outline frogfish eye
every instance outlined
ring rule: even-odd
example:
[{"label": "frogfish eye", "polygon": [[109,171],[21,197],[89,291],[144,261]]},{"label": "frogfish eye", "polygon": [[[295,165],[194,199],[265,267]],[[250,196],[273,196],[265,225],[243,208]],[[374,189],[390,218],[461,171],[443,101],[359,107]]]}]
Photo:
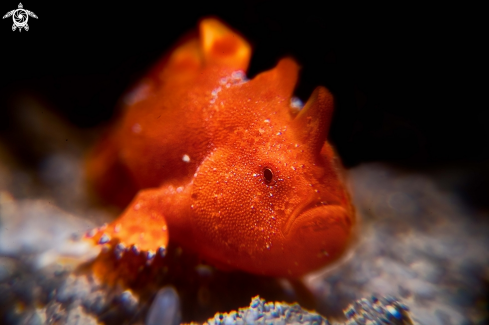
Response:
[{"label": "frogfish eye", "polygon": [[271,182],[273,179],[273,173],[271,169],[269,168],[265,168],[263,171],[263,175],[264,179],[267,184]]}]

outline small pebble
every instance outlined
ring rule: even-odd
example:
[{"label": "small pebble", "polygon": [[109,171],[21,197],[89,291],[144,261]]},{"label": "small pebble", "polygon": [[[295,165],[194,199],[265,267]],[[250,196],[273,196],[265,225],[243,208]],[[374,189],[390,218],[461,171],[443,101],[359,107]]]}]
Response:
[{"label": "small pebble", "polygon": [[181,317],[180,302],[178,295],[175,289],[171,286],[167,286],[159,290],[148,312],[145,325],[179,325],[181,321]]}]

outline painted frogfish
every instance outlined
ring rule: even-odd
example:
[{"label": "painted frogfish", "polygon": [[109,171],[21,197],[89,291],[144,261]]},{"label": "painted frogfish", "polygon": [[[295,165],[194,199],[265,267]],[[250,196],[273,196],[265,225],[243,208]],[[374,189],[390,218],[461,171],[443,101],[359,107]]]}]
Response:
[{"label": "painted frogfish", "polygon": [[125,208],[120,217],[108,225],[91,231],[87,239],[99,244],[113,242],[123,249],[133,248],[150,256],[164,252],[169,240],[197,254],[208,263],[224,269],[232,269],[270,276],[298,277],[338,259],[352,240],[355,223],[354,209],[344,183],[339,159],[326,139],[332,115],[334,102],[331,93],[324,87],[318,86],[303,107],[294,100],[293,93],[298,78],[299,66],[292,58],[284,58],[272,69],[259,74],[249,81],[245,74],[251,57],[251,47],[241,36],[214,18],[200,21],[198,33],[185,38],[148,73],[125,98],[121,115],[106,137],[102,139],[92,151],[87,161],[87,175],[94,189],[106,200]]}]

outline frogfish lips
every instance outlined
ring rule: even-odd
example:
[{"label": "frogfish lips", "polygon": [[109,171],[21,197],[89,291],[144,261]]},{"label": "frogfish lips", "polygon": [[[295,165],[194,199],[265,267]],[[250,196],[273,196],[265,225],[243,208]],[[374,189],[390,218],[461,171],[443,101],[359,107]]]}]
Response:
[{"label": "frogfish lips", "polygon": [[[304,258],[303,263],[310,264],[325,265],[320,260],[334,260],[338,258],[345,249],[351,237],[352,221],[346,208],[333,202],[319,202],[315,199],[310,198],[295,208],[283,226],[282,230],[283,234],[286,238],[296,238],[290,246],[291,241],[286,241],[287,250],[301,251]],[[310,265],[311,270],[318,267]]]},{"label": "frogfish lips", "polygon": [[327,202],[318,200],[314,197],[309,197],[296,207],[283,225],[282,232],[284,236],[288,235],[292,229],[298,227],[315,226],[315,230],[318,231],[325,227],[332,222],[339,221],[343,218],[348,218],[348,214],[345,208],[336,202],[332,201]]}]

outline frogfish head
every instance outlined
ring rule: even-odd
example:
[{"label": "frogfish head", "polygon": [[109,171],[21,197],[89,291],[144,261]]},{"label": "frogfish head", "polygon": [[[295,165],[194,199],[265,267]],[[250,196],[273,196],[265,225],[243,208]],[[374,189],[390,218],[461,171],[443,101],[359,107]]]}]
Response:
[{"label": "frogfish head", "polygon": [[340,163],[333,149],[326,140],[333,109],[333,97],[325,87],[317,87],[305,105],[300,109],[291,104],[293,92],[297,80],[299,67],[291,58],[281,60],[275,68],[260,74],[251,80],[222,89],[218,97],[209,108],[215,141],[215,149],[202,163],[195,177],[192,196],[192,207],[194,215],[193,234],[202,245],[202,254],[215,263],[259,274],[296,277],[325,266],[340,257],[350,242],[355,221],[353,208],[342,178]]}]

